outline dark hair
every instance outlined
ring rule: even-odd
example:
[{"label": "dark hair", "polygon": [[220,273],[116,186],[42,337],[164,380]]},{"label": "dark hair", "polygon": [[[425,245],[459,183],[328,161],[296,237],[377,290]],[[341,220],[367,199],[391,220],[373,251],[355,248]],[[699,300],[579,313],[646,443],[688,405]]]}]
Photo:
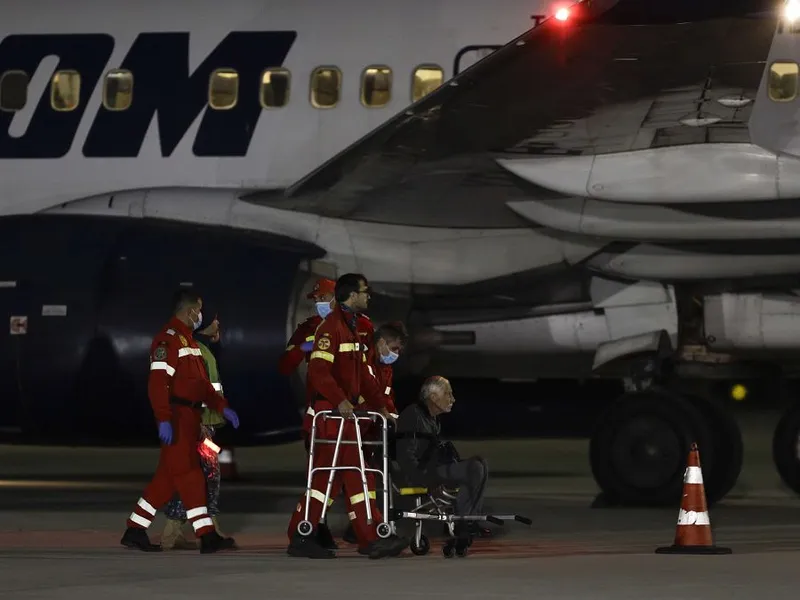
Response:
[{"label": "dark hair", "polygon": [[173,314],[176,314],[188,305],[196,304],[200,301],[201,297],[197,291],[190,289],[182,288],[174,293],[172,302]]},{"label": "dark hair", "polygon": [[351,293],[357,293],[361,286],[361,282],[367,283],[366,277],[364,275],[357,273],[346,273],[339,277],[336,282],[335,289],[335,298],[338,303],[342,303],[348,300]]},{"label": "dark hair", "polygon": [[389,343],[398,339],[402,345],[405,346],[408,338],[408,334],[405,325],[399,321],[382,324],[376,331],[374,335],[374,341],[377,343],[380,339],[384,339]]}]

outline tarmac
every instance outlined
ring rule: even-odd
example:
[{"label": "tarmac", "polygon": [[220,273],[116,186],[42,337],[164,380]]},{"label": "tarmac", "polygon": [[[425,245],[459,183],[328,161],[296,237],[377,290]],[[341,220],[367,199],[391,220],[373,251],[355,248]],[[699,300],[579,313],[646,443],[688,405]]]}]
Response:
[{"label": "tarmac", "polygon": [[[679,509],[590,509],[597,491],[588,466],[588,440],[518,440],[457,443],[461,456],[481,453],[491,466],[486,508],[499,512],[524,514],[534,520],[531,526],[509,522],[490,539],[477,539],[466,558],[443,558],[438,527],[427,529],[433,536],[431,553],[420,558],[407,551],[399,558],[370,561],[342,541],[337,560],[313,561],[286,557],[286,525],[304,487],[304,451],[300,443],[270,448],[247,448],[236,452],[241,481],[223,483],[220,526],[237,540],[239,550],[211,556],[188,550],[148,554],[123,549],[119,544],[126,518],[155,467],[158,450],[0,447],[0,598],[74,599],[245,598],[259,597],[348,599],[367,593],[389,599],[428,596],[438,598],[543,598],[638,599],[795,597],[796,581],[792,575],[800,558],[800,498],[782,486],[771,462],[770,441],[777,413],[745,413],[739,416],[745,440],[745,467],[736,489],[710,512],[716,544],[733,549],[728,556],[671,556],[654,554],[655,547],[672,544]],[[335,534],[343,532],[347,521],[340,501],[335,504],[329,521]],[[163,523],[159,516],[149,533],[157,542]]]}]

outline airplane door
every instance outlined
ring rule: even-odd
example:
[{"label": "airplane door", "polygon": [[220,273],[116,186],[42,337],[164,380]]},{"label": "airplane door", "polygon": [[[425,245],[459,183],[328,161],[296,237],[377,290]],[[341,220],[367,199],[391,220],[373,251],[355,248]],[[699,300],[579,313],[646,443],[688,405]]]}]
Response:
[{"label": "airplane door", "polygon": [[[24,347],[28,326],[27,311],[19,281],[11,279],[0,281],[0,319],[2,319],[4,331],[2,335],[4,341],[0,346],[0,396],[3,400],[0,410],[0,433],[15,432],[19,430],[22,393],[22,366]],[[0,279],[4,279],[1,274]]]},{"label": "airplane door", "polygon": [[455,55],[454,64],[453,76],[457,75],[479,61],[488,56],[496,50],[503,46],[498,45],[471,45],[463,48]]}]

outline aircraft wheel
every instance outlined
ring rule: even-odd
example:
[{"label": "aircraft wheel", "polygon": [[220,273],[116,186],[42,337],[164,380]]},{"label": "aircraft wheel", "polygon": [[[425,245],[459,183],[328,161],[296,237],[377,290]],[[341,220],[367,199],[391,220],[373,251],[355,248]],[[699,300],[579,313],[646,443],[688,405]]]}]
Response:
[{"label": "aircraft wheel", "polygon": [[687,396],[693,406],[698,410],[705,421],[713,453],[709,458],[713,460],[706,460],[706,455],[701,452],[700,458],[707,501],[709,506],[723,499],[734,487],[742,470],[743,460],[743,442],[741,432],[737,422],[733,415],[720,404],[708,398],[703,397]]},{"label": "aircraft wheel", "polygon": [[784,484],[796,493],[800,494],[800,401],[788,409],[777,424],[773,438],[773,461]]},{"label": "aircraft wheel", "polygon": [[595,480],[605,495],[616,503],[631,506],[677,506],[681,497],[686,463],[692,443],[697,443],[702,460],[704,449],[709,446],[710,437],[700,412],[683,398],[662,390],[646,390],[625,394],[613,403],[600,418],[590,442],[590,463]]}]

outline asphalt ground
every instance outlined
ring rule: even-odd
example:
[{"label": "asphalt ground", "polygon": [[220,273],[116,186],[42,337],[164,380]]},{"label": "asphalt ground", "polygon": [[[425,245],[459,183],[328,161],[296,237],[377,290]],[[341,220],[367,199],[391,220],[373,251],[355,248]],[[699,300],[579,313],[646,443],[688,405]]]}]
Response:
[{"label": "asphalt ground", "polygon": [[[286,557],[286,524],[304,486],[304,449],[300,443],[270,448],[248,448],[236,452],[240,481],[223,483],[220,525],[236,539],[240,550],[209,556],[190,551],[143,554],[119,546],[126,518],[156,465],[157,449],[86,449],[1,446],[0,460],[0,596],[9,598],[92,599],[260,597],[344,599],[367,593],[389,598],[411,598],[424,595],[440,598],[717,598],[790,597],[798,581],[793,573],[800,556],[800,499],[782,486],[771,462],[770,441],[778,413],[747,413],[740,416],[745,442],[745,467],[736,489],[710,512],[716,545],[732,548],[733,554],[718,556],[656,556],[655,547],[672,544],[679,506],[667,509],[589,508],[597,490],[588,467],[587,440],[523,440],[458,442],[461,455],[482,454],[491,467],[486,507],[494,512],[523,514],[534,520],[531,526],[509,522],[490,539],[477,539],[466,558],[443,558],[440,525],[428,527],[433,547],[428,556],[414,556],[407,550],[400,558],[369,561],[342,540],[337,560],[313,561]],[[329,521],[335,534],[343,532],[347,520],[340,501],[335,504]],[[160,516],[150,530],[151,539],[157,541],[164,522]]]}]

